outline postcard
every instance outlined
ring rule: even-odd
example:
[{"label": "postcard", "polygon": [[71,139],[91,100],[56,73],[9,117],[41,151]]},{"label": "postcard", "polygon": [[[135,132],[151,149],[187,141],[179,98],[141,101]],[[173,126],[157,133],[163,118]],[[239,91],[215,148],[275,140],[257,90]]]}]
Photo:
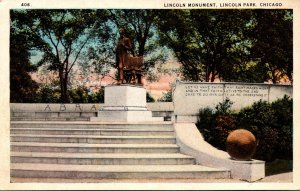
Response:
[{"label": "postcard", "polygon": [[299,179],[298,106],[299,57],[297,53],[300,43],[298,32],[300,24],[300,2],[291,0],[282,1],[266,0],[214,0],[210,1],[200,0],[128,0],[118,1],[76,0],[72,1],[0,0],[0,72],[0,86],[2,90],[0,102],[0,135],[1,139],[0,150],[0,190],[74,190],[78,189],[109,190],[190,190],[211,189],[218,190],[237,189],[241,190],[300,189]]}]

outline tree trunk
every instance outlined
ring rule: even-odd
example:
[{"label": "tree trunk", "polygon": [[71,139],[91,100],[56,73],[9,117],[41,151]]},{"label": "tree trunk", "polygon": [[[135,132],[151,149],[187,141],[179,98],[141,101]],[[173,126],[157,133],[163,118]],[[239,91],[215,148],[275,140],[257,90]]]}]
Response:
[{"label": "tree trunk", "polygon": [[206,71],[205,82],[209,82],[209,75],[210,73],[209,66],[207,63],[206,67]]},{"label": "tree trunk", "polygon": [[68,74],[66,71],[65,74],[64,74],[63,70],[60,69],[59,71],[60,85],[61,94],[60,99],[62,103],[67,103],[69,102],[68,91],[67,85],[68,83]]},{"label": "tree trunk", "polygon": [[212,73],[211,82],[214,82],[215,78],[216,75],[214,71]]},{"label": "tree trunk", "polygon": [[64,90],[63,99],[63,103],[67,103],[69,102],[68,89],[68,74],[66,71],[63,79],[63,92]]},{"label": "tree trunk", "polygon": [[64,78],[63,74],[63,70],[61,69],[59,69],[59,73],[60,87],[60,93],[61,93],[60,97],[60,101],[63,103],[65,103],[64,100],[64,91],[63,78]]},{"label": "tree trunk", "polygon": [[139,53],[138,51],[138,56],[143,56],[145,51],[145,47],[146,39],[145,36],[143,39],[142,37],[139,47],[139,51],[138,49]]},{"label": "tree trunk", "polygon": [[214,82],[215,78],[216,64],[214,63],[212,64],[211,73],[211,77],[210,82]]}]

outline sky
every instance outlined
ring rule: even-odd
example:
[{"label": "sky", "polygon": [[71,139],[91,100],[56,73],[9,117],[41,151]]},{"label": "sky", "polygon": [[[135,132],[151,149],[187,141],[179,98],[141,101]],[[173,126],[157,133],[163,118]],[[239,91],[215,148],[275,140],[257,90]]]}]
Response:
[{"label": "sky", "polygon": [[[163,52],[168,57],[166,62],[162,66],[165,71],[169,71],[169,73],[159,73],[157,64],[153,70],[159,77],[157,81],[151,82],[146,80],[145,77],[142,79],[143,85],[147,90],[150,94],[150,95],[156,99],[160,98],[163,94],[165,92],[171,89],[171,83],[174,83],[179,76],[180,75],[171,71],[175,69],[179,69],[180,65],[173,56],[170,50],[167,50],[163,48],[160,48],[150,54],[156,55],[155,54]],[[75,72],[69,81],[75,86],[85,86],[89,88],[94,91],[97,91],[100,87],[116,83],[116,80],[109,76],[115,76],[116,69],[112,68],[107,76],[102,76],[96,73],[91,73],[83,75],[81,69],[75,66],[73,69]],[[43,66],[38,71],[31,74],[32,78],[36,81],[40,83],[46,83],[50,84],[52,80],[56,78],[56,76],[53,72],[47,71],[47,67]],[[42,56],[41,52],[36,51],[32,53],[30,61],[34,64],[38,63]],[[116,35],[119,31],[112,23],[108,23]],[[91,42],[88,46],[93,46],[97,49],[95,42]],[[147,41],[147,43],[158,37],[155,34],[152,38]],[[45,37],[45,41],[51,45],[50,40]],[[112,41],[107,42],[110,43],[117,43]],[[110,44],[111,47],[116,45]],[[56,37],[51,37],[54,39]],[[147,57],[144,58],[147,59]]]},{"label": "sky", "polygon": [[[173,57],[165,62],[161,67],[163,71],[169,71],[166,73],[159,73],[158,70],[159,65],[155,65],[154,71],[158,76],[158,80],[153,82],[146,80],[144,76],[142,80],[143,85],[153,98],[157,100],[162,97],[164,92],[166,92],[171,89],[171,84],[175,82],[181,76],[173,71],[180,68],[181,64],[177,62]],[[78,72],[76,72],[71,79],[72,84],[78,86],[82,85],[87,87],[96,92],[100,87],[116,83],[116,80],[109,76],[115,76],[116,69],[112,68],[107,76],[102,76],[96,73],[90,73],[84,76],[80,74],[82,72],[75,67],[74,70]],[[52,80],[56,78],[55,73],[46,70],[46,66],[38,68],[40,69],[37,72],[31,73],[32,78],[39,83],[46,83],[50,84]]]}]

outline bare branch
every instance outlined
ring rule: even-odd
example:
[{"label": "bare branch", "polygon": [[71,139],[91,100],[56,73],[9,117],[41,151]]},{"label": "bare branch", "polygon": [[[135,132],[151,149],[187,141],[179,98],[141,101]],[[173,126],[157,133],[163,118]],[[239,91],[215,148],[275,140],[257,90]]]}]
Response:
[{"label": "bare branch", "polygon": [[69,73],[76,62],[82,50],[88,41],[89,41],[90,37],[87,37],[87,38],[80,48],[75,57],[75,58],[67,72]]}]

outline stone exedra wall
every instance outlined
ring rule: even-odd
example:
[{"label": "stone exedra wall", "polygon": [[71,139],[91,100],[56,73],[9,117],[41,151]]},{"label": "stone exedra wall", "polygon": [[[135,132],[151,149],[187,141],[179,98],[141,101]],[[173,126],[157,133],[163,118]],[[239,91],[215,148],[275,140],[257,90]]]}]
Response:
[{"label": "stone exedra wall", "polygon": [[173,89],[174,105],[174,114],[178,116],[194,116],[198,113],[200,108],[211,107],[209,108],[214,108],[218,103],[222,102],[227,98],[233,102],[232,109],[238,110],[244,107],[252,105],[255,101],[263,100],[271,102],[283,97],[286,95],[293,97],[293,91],[292,86],[288,85],[259,84],[257,83],[204,83],[182,82],[178,81],[174,90]]}]

